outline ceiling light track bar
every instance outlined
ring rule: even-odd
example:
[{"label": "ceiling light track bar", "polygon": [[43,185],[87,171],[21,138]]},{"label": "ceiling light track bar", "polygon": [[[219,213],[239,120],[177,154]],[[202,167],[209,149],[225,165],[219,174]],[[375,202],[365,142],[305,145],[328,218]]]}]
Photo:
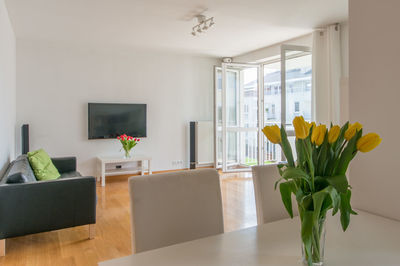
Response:
[{"label": "ceiling light track bar", "polygon": [[194,36],[198,35],[197,34],[205,32],[207,30],[214,25],[215,25],[214,18],[215,17],[211,17],[207,19],[206,16],[202,15],[197,15],[196,17],[198,21],[198,24],[192,27],[192,32],[190,33]]}]

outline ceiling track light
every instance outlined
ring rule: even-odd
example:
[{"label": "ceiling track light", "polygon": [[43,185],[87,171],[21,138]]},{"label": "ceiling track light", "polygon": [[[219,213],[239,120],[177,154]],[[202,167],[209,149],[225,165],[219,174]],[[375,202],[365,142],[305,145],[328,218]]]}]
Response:
[{"label": "ceiling track light", "polygon": [[208,18],[207,20],[206,16],[202,15],[197,15],[196,17],[198,21],[198,24],[192,27],[192,32],[190,33],[194,36],[197,36],[198,34],[203,33],[215,24],[214,20],[213,22],[214,17]]}]

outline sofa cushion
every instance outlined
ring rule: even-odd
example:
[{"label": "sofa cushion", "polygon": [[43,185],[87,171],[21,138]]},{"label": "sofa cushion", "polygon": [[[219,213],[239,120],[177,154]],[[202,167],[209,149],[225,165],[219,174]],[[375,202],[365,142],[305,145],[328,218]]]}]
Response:
[{"label": "sofa cushion", "polygon": [[39,150],[31,152],[28,153],[28,157],[29,161],[37,179],[38,180],[52,180],[60,178],[60,174],[49,156],[43,149],[39,149]]},{"label": "sofa cushion", "polygon": [[8,176],[6,182],[8,184],[20,183],[24,183],[28,182],[28,180],[26,176],[20,172],[13,174]]},{"label": "sofa cushion", "polygon": [[70,172],[65,172],[61,174],[60,178],[68,178],[77,177],[81,177],[81,174],[77,171],[72,171]]},{"label": "sofa cushion", "polygon": [[20,174],[25,176],[27,180],[26,182],[37,182],[36,178],[30,165],[28,160],[27,155],[20,155],[18,158],[11,162],[6,171],[1,181],[0,180],[0,184],[6,184],[9,176],[16,174]]}]

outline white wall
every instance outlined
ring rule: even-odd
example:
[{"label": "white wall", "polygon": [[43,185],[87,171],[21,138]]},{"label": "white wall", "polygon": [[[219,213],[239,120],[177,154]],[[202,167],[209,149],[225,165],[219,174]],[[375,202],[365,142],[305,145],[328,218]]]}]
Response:
[{"label": "white wall", "polygon": [[383,139],[381,144],[377,149],[365,154],[359,154],[351,166],[350,178],[354,193],[354,205],[358,208],[400,220],[400,195],[399,191],[400,183],[399,160],[400,145],[399,136],[400,129],[399,120],[399,109],[400,89],[399,85],[400,39],[398,28],[400,24],[400,1],[394,0],[377,1],[373,0],[350,0],[349,12],[349,38],[350,42],[349,49],[350,65],[349,69],[350,83],[350,120],[361,122],[364,126],[364,132],[378,132]]},{"label": "white wall", "polygon": [[0,0],[0,176],[1,176],[10,160],[14,159],[15,145],[15,131],[16,109],[16,42],[14,33],[8,15],[4,0]]},{"label": "white wall", "polygon": [[340,27],[341,29],[341,64],[342,74],[340,82],[340,118],[341,124],[343,124],[348,121],[349,121],[350,117],[349,110],[349,29],[348,22],[343,22]]},{"label": "white wall", "polygon": [[[78,168],[84,174],[94,174],[96,156],[122,156],[119,143],[115,140],[88,140],[87,131],[87,102],[147,103],[148,137],[133,149],[133,153],[152,155],[153,159],[153,170],[161,170],[188,167],[188,121],[193,120],[211,120],[213,108],[213,66],[218,63],[216,59],[166,52],[129,49],[94,48],[76,44],[56,43],[22,40],[17,40],[17,72],[18,82],[17,103],[18,109],[17,120],[19,125],[26,123],[30,124],[31,150],[43,147],[52,156],[76,155],[78,159]],[[172,165],[172,160],[183,160],[185,165]]]}]

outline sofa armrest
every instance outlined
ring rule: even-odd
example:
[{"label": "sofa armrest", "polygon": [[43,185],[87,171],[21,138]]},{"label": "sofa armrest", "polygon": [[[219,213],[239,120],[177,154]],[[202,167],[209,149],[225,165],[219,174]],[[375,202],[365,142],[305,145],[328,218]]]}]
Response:
[{"label": "sofa armrest", "polygon": [[55,166],[60,173],[62,173],[76,171],[76,166],[77,162],[76,161],[76,157],[60,157],[58,158],[51,158],[52,161]]},{"label": "sofa armrest", "polygon": [[88,224],[94,224],[96,221],[96,182],[95,177],[78,177],[74,178],[62,179],[19,184],[5,185],[0,185],[0,239],[54,230]]}]

